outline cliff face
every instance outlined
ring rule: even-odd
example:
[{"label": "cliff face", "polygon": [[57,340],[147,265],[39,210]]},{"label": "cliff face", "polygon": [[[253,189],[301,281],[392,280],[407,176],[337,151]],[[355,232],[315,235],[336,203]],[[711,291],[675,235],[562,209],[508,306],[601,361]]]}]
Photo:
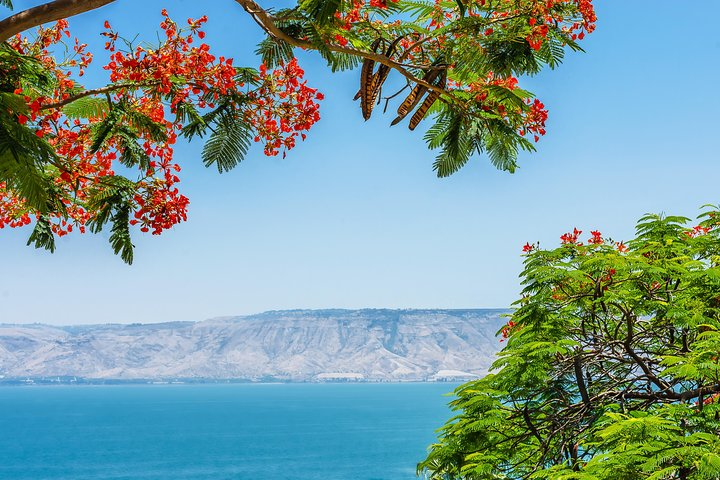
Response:
[{"label": "cliff face", "polygon": [[213,319],[201,322],[63,327],[40,325],[0,325],[0,374],[7,378],[72,376],[93,379],[270,379],[300,381],[329,380],[442,380],[484,375],[501,345],[494,333],[505,323],[500,310],[295,310],[268,312],[251,316]]}]

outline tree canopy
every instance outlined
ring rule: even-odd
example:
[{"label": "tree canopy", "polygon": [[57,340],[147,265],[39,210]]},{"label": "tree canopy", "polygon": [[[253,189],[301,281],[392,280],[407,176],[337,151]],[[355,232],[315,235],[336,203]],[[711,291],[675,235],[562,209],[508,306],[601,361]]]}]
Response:
[{"label": "tree canopy", "polygon": [[500,332],[507,342],[488,377],[459,386],[452,407],[457,414],[440,431],[440,437],[418,469],[433,479],[671,480],[720,479],[720,207],[707,207],[694,227],[685,217],[648,215],[638,222],[636,239],[618,243],[594,230],[585,244],[581,242],[579,229],[561,236],[561,246],[546,251],[537,245],[525,244],[525,268],[521,276],[524,288],[507,325]]},{"label": "tree canopy", "polygon": [[[232,169],[246,156],[254,141],[263,145],[265,155],[285,155],[318,122],[322,94],[303,79],[304,73],[293,54],[296,48],[317,52],[333,71],[358,68],[360,113],[366,120],[381,100],[397,106],[393,125],[407,120],[411,130],[430,117],[424,138],[430,148],[438,151],[433,167],[439,176],[451,175],[467,163],[474,153],[486,155],[497,168],[514,172],[520,151],[534,151],[533,143],[545,134],[546,109],[541,101],[519,86],[518,78],[560,65],[566,49],[580,50],[579,41],[596,27],[592,0],[300,0],[289,8],[272,9],[250,0],[227,2],[252,18],[266,35],[257,47],[260,67],[236,66],[232,58],[217,57],[203,41],[206,17],[175,22],[164,9],[161,40],[155,45],[128,40],[136,32],[117,32],[109,19],[104,22],[106,85],[83,85],[83,74],[93,66],[93,52],[71,34],[65,18],[108,5],[115,0],[57,0],[13,13],[0,22],[0,227],[33,227],[28,244],[55,250],[55,237],[75,231],[99,231],[109,226],[111,247],[129,264],[133,257],[132,230],[158,234],[187,218],[188,199],[178,189],[180,167],[172,158],[177,137],[204,141],[202,163],[221,172]],[[406,80],[404,87],[395,92],[382,91],[390,74]],[[0,0],[0,8],[13,9],[12,0]]]}]

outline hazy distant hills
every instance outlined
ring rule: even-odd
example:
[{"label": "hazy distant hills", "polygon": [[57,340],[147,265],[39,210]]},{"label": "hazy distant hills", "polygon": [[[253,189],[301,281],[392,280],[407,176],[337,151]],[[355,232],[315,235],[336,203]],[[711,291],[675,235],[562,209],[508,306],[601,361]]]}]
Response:
[{"label": "hazy distant hills", "polygon": [[494,335],[504,322],[501,310],[309,310],[275,311],[250,316],[213,319],[199,322],[61,327],[42,325],[0,325],[0,375],[5,382],[9,379],[73,377],[101,380],[186,380],[193,379],[270,381],[322,381],[345,380],[378,381],[442,380],[462,379],[485,374],[501,344]]}]

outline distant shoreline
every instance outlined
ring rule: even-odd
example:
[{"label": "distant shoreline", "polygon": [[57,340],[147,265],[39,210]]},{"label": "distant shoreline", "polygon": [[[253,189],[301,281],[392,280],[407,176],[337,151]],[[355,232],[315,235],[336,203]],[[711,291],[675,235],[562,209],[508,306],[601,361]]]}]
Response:
[{"label": "distant shoreline", "polygon": [[445,380],[441,381],[433,380],[374,380],[352,381],[260,381],[238,380],[203,380],[181,381],[146,381],[124,380],[107,380],[99,381],[79,380],[75,382],[65,382],[37,381],[27,382],[27,379],[2,379],[0,383],[0,388],[64,387],[71,386],[75,387],[108,386],[151,386],[155,387],[172,386],[230,385],[347,385],[412,384],[460,384],[470,380]]},{"label": "distant shoreline", "polygon": [[69,330],[115,327],[165,327],[191,325],[209,321],[253,319],[276,315],[303,315],[307,314],[318,315],[324,315],[363,313],[393,313],[418,314],[429,313],[433,314],[442,313],[454,314],[463,313],[487,312],[506,313],[512,312],[515,308],[501,307],[481,308],[476,308],[365,308],[353,309],[345,308],[269,310],[256,313],[236,315],[225,315],[210,317],[203,320],[174,320],[154,322],[124,322],[65,324],[60,324],[37,322],[0,322],[0,328],[7,327],[46,327]]}]

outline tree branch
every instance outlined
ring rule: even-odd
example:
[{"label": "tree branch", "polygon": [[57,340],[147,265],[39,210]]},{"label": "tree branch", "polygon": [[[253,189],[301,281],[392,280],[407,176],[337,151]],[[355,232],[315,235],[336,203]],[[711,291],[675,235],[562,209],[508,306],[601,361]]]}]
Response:
[{"label": "tree branch", "polygon": [[[235,0],[256,22],[260,27],[273,37],[295,47],[312,50],[316,50],[312,43],[305,40],[297,39],[288,35],[277,26],[273,17],[253,0]],[[444,89],[423,80],[412,74],[403,64],[393,60],[385,55],[336,45],[328,44],[327,47],[330,51],[352,55],[371,60],[391,68],[397,71],[411,81],[427,88],[431,91],[435,91],[446,96],[448,92]]]},{"label": "tree branch", "polygon": [[55,21],[89,11],[106,5],[116,0],[56,0],[45,4],[34,7],[28,9],[12,15],[0,21],[0,42],[4,42],[15,35],[31,28],[36,27],[45,23]]},{"label": "tree branch", "polygon": [[149,86],[160,83],[159,81],[155,82],[138,84],[137,83],[131,84],[112,84],[93,89],[89,89],[68,97],[58,102],[44,105],[39,110],[46,110],[56,108],[60,108],[77,100],[89,96],[99,94],[108,93],[126,88],[139,88],[145,86]]},{"label": "tree branch", "polygon": [[522,411],[523,418],[527,426],[538,441],[539,441],[540,445],[544,445],[544,442],[537,429],[532,422],[531,418],[528,411],[528,407],[526,403]]},{"label": "tree branch", "polygon": [[[5,41],[17,34],[28,29],[50,22],[80,14],[112,3],[117,0],[57,0],[31,8],[10,16],[0,21],[0,41]],[[329,44],[328,49],[333,52],[342,53],[372,60],[395,70],[411,81],[443,95],[445,101],[456,101],[451,95],[448,99],[448,92],[444,89],[413,75],[405,65],[382,54]],[[255,21],[259,26],[271,36],[292,46],[305,49],[316,50],[311,42],[295,38],[288,35],[277,26],[273,17],[253,0],[235,0]]]},{"label": "tree branch", "polygon": [[573,367],[577,386],[583,402],[588,408],[591,408],[590,400],[583,376],[582,366],[581,363],[580,356],[579,354],[574,357],[573,362]]}]

